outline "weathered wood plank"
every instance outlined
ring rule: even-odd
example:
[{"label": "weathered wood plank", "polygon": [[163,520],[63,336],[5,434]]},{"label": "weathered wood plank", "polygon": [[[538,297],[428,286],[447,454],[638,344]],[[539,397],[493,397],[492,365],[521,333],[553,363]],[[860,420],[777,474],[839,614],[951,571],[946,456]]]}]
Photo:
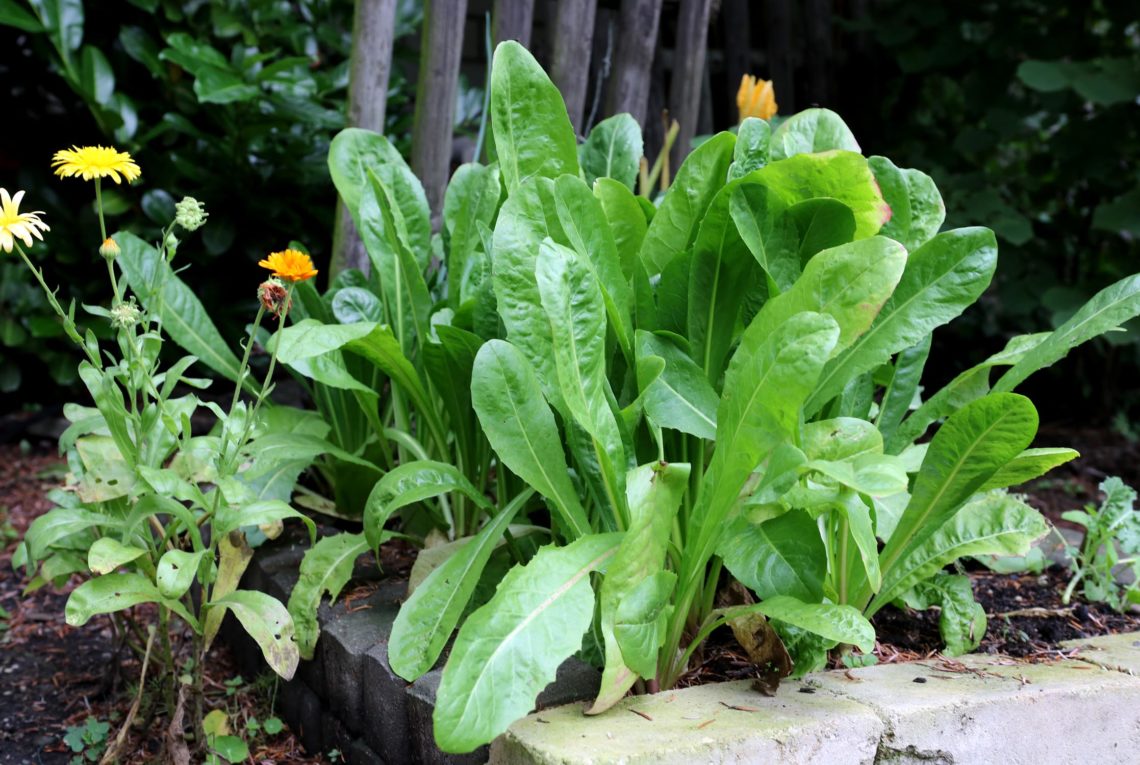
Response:
[{"label": "weathered wood plank", "polygon": [[806,58],[809,91],[808,98],[811,103],[825,106],[830,104],[833,51],[832,24],[832,0],[807,0],[804,7],[807,49],[811,53]]},{"label": "weathered wood plank", "polygon": [[494,0],[492,15],[492,37],[495,45],[506,40],[516,40],[524,46],[530,48],[534,16],[534,0]]},{"label": "weathered wood plank", "polygon": [[[752,73],[750,29],[751,23],[749,0],[722,0],[719,16],[724,42],[724,81],[729,98],[735,98],[743,75]],[[737,117],[734,104],[731,110],[732,120]]]},{"label": "weathered wood plank", "polygon": [[678,167],[690,151],[692,139],[695,135],[699,117],[701,91],[704,84],[709,21],[711,9],[711,0],[681,0],[678,22],[676,47],[673,56],[673,68],[669,96],[669,105],[671,116],[679,122],[680,130],[672,152],[673,167]]},{"label": "weathered wood plank", "polygon": [[619,29],[620,35],[615,58],[606,110],[607,114],[627,112],[644,125],[646,121],[652,69],[657,42],[662,0],[622,0],[621,4]]},{"label": "weathered wood plank", "polygon": [[562,93],[571,122],[577,132],[582,130],[593,42],[596,8],[596,0],[561,0],[558,4],[557,17],[555,23],[553,59],[551,69],[551,77]]},{"label": "weathered wood plank", "polygon": [[423,184],[435,220],[441,212],[444,190],[449,176],[455,108],[466,15],[467,0],[426,0],[425,5],[412,140],[411,166]]},{"label": "weathered wood plank", "polygon": [[[348,99],[347,122],[349,126],[384,132],[387,98],[394,38],[396,0],[358,0],[355,10]],[[330,276],[348,268],[357,268],[367,272],[370,264],[349,212],[342,201],[338,200],[333,240],[333,253],[330,268]]]},{"label": "weathered wood plank", "polygon": [[769,78],[773,81],[777,103],[781,114],[787,115],[795,112],[794,81],[793,75],[794,65],[791,46],[792,28],[792,0],[766,0],[764,18],[766,29]]}]

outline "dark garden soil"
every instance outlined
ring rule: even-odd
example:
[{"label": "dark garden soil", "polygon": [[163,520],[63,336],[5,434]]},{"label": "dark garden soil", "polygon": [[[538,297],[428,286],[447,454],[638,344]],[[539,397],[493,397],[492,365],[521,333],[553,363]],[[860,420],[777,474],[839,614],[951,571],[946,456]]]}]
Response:
[{"label": "dark garden soil", "polygon": [[[88,717],[111,722],[110,735],[114,735],[131,702],[140,665],[126,650],[117,656],[108,620],[98,617],[81,628],[70,628],[62,620],[66,593],[47,586],[23,598],[27,580],[10,566],[12,554],[28,523],[51,507],[42,494],[62,479],[63,465],[55,454],[50,431],[36,437],[33,429],[16,428],[35,442],[22,447],[0,445],[0,609],[0,717],[0,765],[67,763],[73,755],[63,741],[68,728],[83,724]],[[1140,614],[1117,614],[1102,606],[1074,602],[1067,608],[1059,602],[1067,572],[1055,567],[1041,574],[998,575],[983,571],[972,572],[975,594],[989,616],[989,627],[979,651],[1005,654],[1028,661],[1056,660],[1064,654],[1056,645],[1066,640],[1140,629]],[[1132,485],[1140,484],[1140,446],[1114,431],[1090,429],[1043,430],[1035,446],[1073,446],[1083,457],[1020,489],[1029,494],[1029,501],[1057,523],[1061,513],[1097,500],[1097,486],[1107,475],[1118,475]],[[930,658],[941,650],[937,611],[907,612],[887,608],[873,620],[880,639],[875,651],[880,663]],[[238,673],[224,644],[214,645],[207,684],[210,706],[228,709],[231,719],[266,718],[272,683],[244,683],[236,693],[227,692],[226,682]],[[681,680],[681,686],[760,676],[727,629],[713,634],[692,670]],[[274,737],[260,736],[251,743],[253,763],[324,763],[324,759],[307,756],[288,730]],[[128,763],[157,762],[161,737],[158,719],[131,732]],[[406,573],[415,555],[406,545],[386,545],[383,566],[388,575]],[[0,433],[0,443],[13,437],[11,432]],[[11,418],[2,418],[0,429],[12,424]]]}]

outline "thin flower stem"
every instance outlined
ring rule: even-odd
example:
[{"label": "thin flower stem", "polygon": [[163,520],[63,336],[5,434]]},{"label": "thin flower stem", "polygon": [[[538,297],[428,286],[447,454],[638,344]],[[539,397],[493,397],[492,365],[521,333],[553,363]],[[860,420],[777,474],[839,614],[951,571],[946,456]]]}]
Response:
[{"label": "thin flower stem", "polygon": [[101,195],[101,178],[95,176],[94,183],[96,202],[96,208],[100,226],[101,238],[101,242],[107,239],[102,200]]},{"label": "thin flower stem", "polygon": [[86,353],[90,362],[97,367],[101,366],[98,354],[90,349],[81,337],[73,320],[62,308],[56,299],[55,294],[48,286],[43,277],[42,271],[33,264],[21,245],[17,242],[15,246],[17,251],[43,290],[51,306],[62,320],[65,332],[72,341]]}]

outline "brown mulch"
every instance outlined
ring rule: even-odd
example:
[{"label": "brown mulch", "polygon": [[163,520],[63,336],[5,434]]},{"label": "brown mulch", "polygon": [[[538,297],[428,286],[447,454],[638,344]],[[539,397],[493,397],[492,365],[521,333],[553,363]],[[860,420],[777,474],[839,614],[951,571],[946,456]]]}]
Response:
[{"label": "brown mulch", "polygon": [[[25,597],[22,593],[28,582],[22,569],[14,572],[10,563],[17,541],[34,519],[51,508],[43,493],[61,480],[62,463],[55,454],[29,453],[17,447],[0,445],[0,604],[10,615],[6,621],[0,620],[0,765],[67,764],[73,755],[62,740],[69,727],[82,725],[89,716],[101,721],[112,721],[109,736],[114,737],[134,697],[140,670],[139,662],[127,651],[116,652],[108,617],[96,617],[79,629],[65,625],[63,615],[68,592],[82,580],[76,579],[57,591],[48,585]],[[225,684],[238,676],[232,656],[225,645],[217,642],[212,650],[205,683],[209,707],[226,709],[237,734],[243,732],[245,720],[269,718],[268,696],[272,694],[273,682],[255,682],[247,677],[234,693]],[[250,741],[251,762],[308,765],[328,763],[324,757],[307,755],[289,729],[273,737],[263,735]],[[150,725],[131,730],[125,765],[141,765],[159,762],[162,719],[154,718]]]}]

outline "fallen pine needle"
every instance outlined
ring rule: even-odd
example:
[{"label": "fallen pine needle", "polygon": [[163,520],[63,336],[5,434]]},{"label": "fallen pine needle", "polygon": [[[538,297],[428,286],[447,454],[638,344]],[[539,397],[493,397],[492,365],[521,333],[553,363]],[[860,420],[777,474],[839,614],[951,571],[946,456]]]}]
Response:
[{"label": "fallen pine needle", "polygon": [[639,716],[649,721],[653,721],[653,718],[648,714],[642,711],[632,708],[628,710]]}]

